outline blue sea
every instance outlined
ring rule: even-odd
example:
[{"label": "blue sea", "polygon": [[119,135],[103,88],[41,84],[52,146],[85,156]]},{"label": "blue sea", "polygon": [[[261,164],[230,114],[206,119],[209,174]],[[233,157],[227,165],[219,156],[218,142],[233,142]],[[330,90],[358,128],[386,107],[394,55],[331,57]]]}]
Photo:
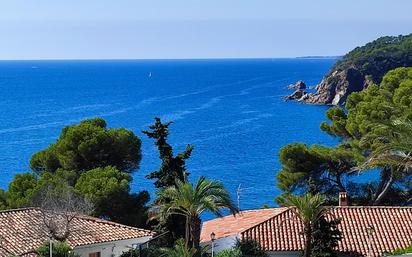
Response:
[{"label": "blue sea", "polygon": [[325,121],[326,106],[305,105],[294,102],[283,102],[282,97],[291,92],[286,86],[302,78],[309,85],[316,85],[334,63],[336,59],[258,59],[240,60],[148,60],[114,61],[1,61],[0,67],[0,188],[6,189],[8,184],[15,174],[29,171],[28,163],[32,154],[46,147],[56,140],[65,125],[74,124],[85,118],[104,117],[110,127],[125,127],[135,132],[143,141],[142,149],[143,157],[140,169],[135,172],[132,187],[135,192],[146,189],[154,193],[153,183],[144,176],[159,167],[158,153],[152,141],[140,132],[149,126],[158,115],[164,121],[172,121],[170,141],[176,152],[183,150],[187,144],[193,144],[195,148],[187,166],[191,173],[190,178],[193,182],[201,175],[222,181],[236,200],[236,189],[241,185],[240,204],[242,209],[258,208],[265,204],[274,205],[274,197],[280,193],[276,186],[276,174],[280,168],[278,157],[280,147],[292,142],[333,145],[337,140],[319,131],[320,122]]}]

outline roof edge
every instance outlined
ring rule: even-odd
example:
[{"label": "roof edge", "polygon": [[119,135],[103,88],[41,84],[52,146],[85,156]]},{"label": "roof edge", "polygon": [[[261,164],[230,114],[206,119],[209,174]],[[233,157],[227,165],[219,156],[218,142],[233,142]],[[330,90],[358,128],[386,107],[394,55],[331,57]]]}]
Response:
[{"label": "roof edge", "polygon": [[[155,234],[153,231],[146,229],[126,225],[112,221],[106,220],[88,215],[84,214],[79,214],[76,218],[95,222],[105,224],[122,227],[125,228],[142,231],[150,233],[153,235]],[[40,211],[42,209],[38,207],[25,207],[23,208],[19,208],[3,210],[0,210],[0,214],[4,213],[19,212],[25,211],[36,210]]]},{"label": "roof edge", "polygon": [[277,213],[263,221],[252,226],[248,228],[242,230],[238,233],[241,237],[244,232],[253,228],[260,225],[261,224],[266,222],[271,219],[272,219],[281,214],[285,213],[285,212],[290,210],[291,209],[295,207],[277,207],[275,208],[271,208],[274,209],[279,209],[284,208],[284,210],[278,213]]},{"label": "roof edge", "polygon": [[2,210],[0,210],[0,215],[1,213],[14,212],[22,211],[33,210],[38,210],[41,208],[35,207],[25,207],[21,208],[17,208]]}]

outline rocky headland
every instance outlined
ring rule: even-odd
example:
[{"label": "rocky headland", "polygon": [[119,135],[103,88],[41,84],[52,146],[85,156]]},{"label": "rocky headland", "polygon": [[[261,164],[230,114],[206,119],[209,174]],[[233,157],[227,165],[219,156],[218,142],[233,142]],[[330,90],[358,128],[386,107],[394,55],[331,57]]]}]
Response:
[{"label": "rocky headland", "polygon": [[286,100],[294,100],[305,103],[314,104],[340,105],[344,104],[348,95],[353,92],[358,92],[365,89],[370,85],[374,83],[376,84],[380,83],[384,75],[390,70],[400,67],[407,67],[412,66],[412,33],[406,36],[388,37],[380,38],[361,47],[358,47],[351,51],[336,63],[328,73],[315,88],[317,92],[313,93],[307,92],[305,83],[300,81],[287,87],[296,91],[284,98]]}]

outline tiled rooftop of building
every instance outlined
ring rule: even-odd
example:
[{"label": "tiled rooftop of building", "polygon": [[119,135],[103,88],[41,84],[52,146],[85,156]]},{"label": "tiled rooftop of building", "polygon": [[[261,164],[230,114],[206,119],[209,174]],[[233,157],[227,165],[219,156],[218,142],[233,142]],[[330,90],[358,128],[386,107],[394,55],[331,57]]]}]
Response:
[{"label": "tiled rooftop of building", "polygon": [[252,210],[242,211],[235,216],[231,215],[204,222],[203,227],[201,234],[201,242],[205,242],[210,240],[210,234],[215,232],[216,238],[220,238],[229,236],[236,235],[245,230],[269,219],[277,215],[288,208],[270,208],[268,209]]},{"label": "tiled rooftop of building", "polygon": [[[30,253],[37,249],[44,241],[48,239],[48,233],[43,221],[43,216],[41,210],[34,208],[27,208],[0,212],[0,237],[1,241],[0,250],[0,256],[21,255],[30,256]],[[70,224],[70,234],[67,240],[68,244],[72,247],[99,243],[113,241],[144,237],[153,235],[152,231],[132,227],[88,216],[80,215],[74,218]]]},{"label": "tiled rooftop of building", "polygon": [[[343,238],[340,243],[337,250],[344,252],[350,252],[356,255],[368,256],[368,228],[372,227],[374,231],[372,235],[371,242],[370,256],[381,256],[386,252],[391,252],[398,248],[404,248],[412,244],[412,207],[356,207],[331,207],[328,217],[340,218],[341,222],[338,228],[342,232]],[[238,218],[240,222],[236,222],[237,218],[229,217],[221,218],[210,221],[204,223],[202,235],[204,241],[209,241],[206,236],[215,230],[223,230],[225,233],[215,232],[218,238],[236,234],[241,238],[250,238],[258,241],[263,248],[268,251],[298,251],[303,249],[304,241],[304,237],[302,233],[303,225],[292,209],[278,208],[280,209],[258,210],[252,211],[253,214],[249,216],[248,222],[241,222],[242,218]],[[230,219],[231,223],[226,223],[226,219]],[[269,214],[272,210],[273,215]]]}]

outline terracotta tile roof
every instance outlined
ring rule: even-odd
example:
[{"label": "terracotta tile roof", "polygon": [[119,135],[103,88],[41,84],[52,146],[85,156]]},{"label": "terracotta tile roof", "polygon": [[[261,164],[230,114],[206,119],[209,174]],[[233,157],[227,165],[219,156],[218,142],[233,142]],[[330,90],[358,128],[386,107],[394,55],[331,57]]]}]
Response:
[{"label": "terracotta tile roof", "polygon": [[210,235],[213,231],[216,235],[216,239],[234,235],[237,235],[246,230],[277,215],[282,212],[288,208],[269,208],[271,209],[250,210],[241,212],[235,216],[231,215],[204,222],[202,227],[201,236],[201,242],[205,242],[210,241]]},{"label": "terracotta tile roof", "polygon": [[[355,255],[360,255],[367,256],[368,252],[368,238],[367,227],[372,226],[375,231],[373,234],[371,244],[371,256],[381,256],[386,252],[391,252],[398,248],[404,248],[412,244],[412,207],[332,207],[329,216],[342,219],[338,229],[342,232],[343,237],[338,247],[339,251],[351,253]],[[241,234],[242,238],[251,238],[258,241],[265,250],[269,251],[298,251],[303,249],[304,236],[302,234],[303,225],[301,221],[297,219],[293,211],[288,209],[275,216],[245,230]]]},{"label": "terracotta tile roof", "polygon": [[[43,224],[43,216],[41,210],[34,208],[27,208],[0,212],[0,236],[1,240],[0,251],[0,256],[7,256],[11,254],[17,254],[27,256],[36,256],[28,254],[38,248],[47,238],[47,230]],[[153,232],[146,230],[123,225],[116,223],[95,218],[88,216],[76,216],[70,224],[72,228],[67,242],[71,247],[92,244],[150,236],[153,236]]]}]

